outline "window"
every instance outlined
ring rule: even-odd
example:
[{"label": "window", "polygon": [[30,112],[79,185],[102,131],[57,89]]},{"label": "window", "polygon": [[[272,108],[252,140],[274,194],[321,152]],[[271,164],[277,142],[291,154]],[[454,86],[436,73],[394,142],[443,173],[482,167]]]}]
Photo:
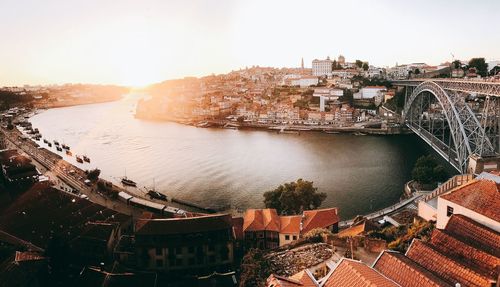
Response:
[{"label": "window", "polygon": [[195,265],[195,258],[191,257],[193,258],[189,258],[189,263],[187,264],[191,265]]},{"label": "window", "polygon": [[258,232],[260,233],[257,233],[257,238],[264,238],[264,234],[262,232]]},{"label": "window", "polygon": [[297,236],[295,234],[293,237],[293,240],[297,240]]},{"label": "window", "polygon": [[196,249],[192,246],[190,246],[188,247],[188,251],[191,255],[192,254],[194,253],[194,249]]},{"label": "window", "polygon": [[454,208],[450,206],[447,206],[447,216],[449,217],[453,214],[454,210]]},{"label": "window", "polygon": [[182,253],[182,247],[177,247],[175,248],[175,252],[177,255],[181,255]]},{"label": "window", "polygon": [[215,255],[210,255],[209,258],[209,263],[215,263],[216,259]]},{"label": "window", "polygon": [[159,268],[163,267],[163,260],[159,259],[157,259],[156,262],[156,266]]},{"label": "window", "polygon": [[156,255],[162,255],[162,249],[160,248],[156,248]]},{"label": "window", "polygon": [[289,235],[285,235],[285,240],[290,240],[290,236]]}]

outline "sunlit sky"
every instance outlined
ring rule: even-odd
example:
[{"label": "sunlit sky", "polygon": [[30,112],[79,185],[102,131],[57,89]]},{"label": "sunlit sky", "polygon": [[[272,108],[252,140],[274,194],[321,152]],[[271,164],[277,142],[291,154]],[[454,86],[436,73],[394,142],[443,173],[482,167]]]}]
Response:
[{"label": "sunlit sky", "polygon": [[77,83],[110,83],[128,85],[142,85],[185,76],[199,76],[215,73],[223,73],[253,65],[281,67],[299,67],[302,56],[307,67],[314,58],[336,57],[342,53],[349,62],[359,58],[378,66],[392,66],[398,63],[425,62],[431,65],[452,60],[452,55],[461,60],[481,55],[489,60],[500,59],[500,1],[494,0],[457,1],[431,0],[418,1],[380,0],[275,1],[269,0],[144,0],[140,1],[86,0],[0,0],[0,86],[30,84]]}]

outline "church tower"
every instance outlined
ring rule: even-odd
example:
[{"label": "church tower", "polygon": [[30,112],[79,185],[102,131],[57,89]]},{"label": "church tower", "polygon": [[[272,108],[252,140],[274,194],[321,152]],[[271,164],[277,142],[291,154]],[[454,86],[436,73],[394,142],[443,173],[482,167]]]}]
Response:
[{"label": "church tower", "polygon": [[302,56],[301,64],[301,68],[303,71],[304,67],[304,60]]}]

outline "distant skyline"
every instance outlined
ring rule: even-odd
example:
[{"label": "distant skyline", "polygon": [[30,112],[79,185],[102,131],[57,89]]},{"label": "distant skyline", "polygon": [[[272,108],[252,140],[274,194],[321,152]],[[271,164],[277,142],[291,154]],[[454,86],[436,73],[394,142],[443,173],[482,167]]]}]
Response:
[{"label": "distant skyline", "polygon": [[312,59],[335,58],[342,53],[348,62],[360,59],[382,67],[415,62],[423,62],[434,65],[454,59],[468,60],[473,57],[484,57],[488,60],[500,60],[500,0],[465,1],[424,0],[420,1],[375,0],[333,1],[195,0],[191,1],[173,0],[118,1],[104,0],[0,0],[0,86],[31,84],[102,83],[139,86],[174,78],[224,73],[248,66],[299,67],[302,57],[306,67],[310,67]]}]

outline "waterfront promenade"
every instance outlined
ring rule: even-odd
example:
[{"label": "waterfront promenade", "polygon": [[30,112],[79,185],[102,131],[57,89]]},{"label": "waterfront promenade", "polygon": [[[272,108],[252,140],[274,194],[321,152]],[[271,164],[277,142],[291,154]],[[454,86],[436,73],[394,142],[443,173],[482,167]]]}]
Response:
[{"label": "waterfront promenade", "polygon": [[[411,197],[407,199],[401,201],[397,203],[385,208],[371,213],[363,216],[366,218],[369,219],[373,219],[385,216],[396,212],[399,211],[404,208],[413,203],[415,203],[425,194],[416,194]],[[341,228],[350,226],[353,223],[354,219],[350,219],[343,221],[339,222],[339,227]]]},{"label": "waterfront promenade", "polygon": [[[124,214],[139,217],[145,210],[128,205],[121,201],[109,198],[97,191],[95,184],[89,186],[84,183],[86,176],[85,171],[63,160],[59,156],[44,148],[39,148],[37,144],[31,140],[18,140],[22,134],[17,129],[11,130],[2,129],[8,149],[9,148],[17,149],[33,160],[33,164],[45,175],[49,177],[52,182],[56,184],[58,189],[76,196],[86,195],[90,201],[101,205]],[[168,205],[165,201],[152,200],[146,197],[144,193],[138,190],[131,192],[130,189],[125,189],[115,186],[115,188],[134,196],[159,203],[193,212],[205,212],[196,207],[175,202],[168,202]]]}]

